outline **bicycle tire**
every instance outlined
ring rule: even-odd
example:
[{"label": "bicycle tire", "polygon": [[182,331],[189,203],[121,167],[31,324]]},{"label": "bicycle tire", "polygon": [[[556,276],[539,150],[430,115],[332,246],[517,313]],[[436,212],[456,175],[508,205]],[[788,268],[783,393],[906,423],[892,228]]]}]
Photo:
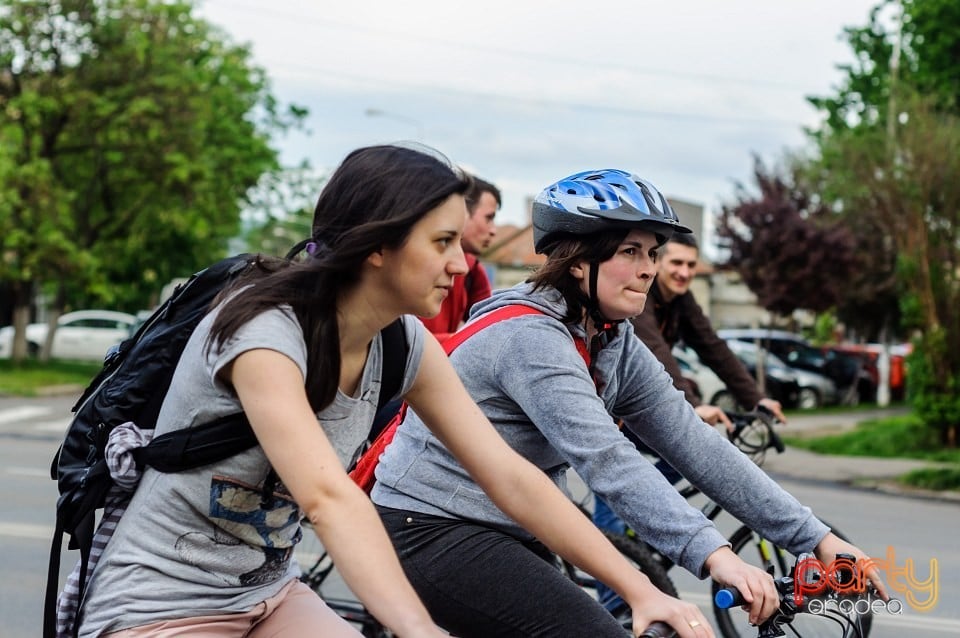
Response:
[{"label": "bicycle tire", "polygon": [[[766,541],[762,541],[770,547],[770,559],[746,555],[752,542],[759,537],[748,527],[742,526],[731,535],[729,540],[735,553],[750,564],[757,565],[764,569],[771,564],[774,568],[774,579],[790,575],[784,572],[784,566],[792,566],[796,559],[787,552]],[[758,628],[750,626],[747,620],[747,614],[738,608],[730,609],[721,609],[714,605],[714,613],[718,628],[723,638],[754,638]],[[802,638],[835,638],[843,634],[835,621],[812,614],[804,613],[796,616],[790,625],[796,635]],[[872,614],[860,615],[861,638],[868,638],[872,624]],[[848,538],[834,526],[822,521],[840,538],[849,542]],[[711,592],[711,600],[723,586],[713,580]]]},{"label": "bicycle tire", "polygon": [[676,587],[659,561],[651,554],[650,550],[646,545],[627,536],[606,530],[602,530],[606,537],[622,555],[649,578],[653,585],[663,592],[671,596],[679,598]]}]

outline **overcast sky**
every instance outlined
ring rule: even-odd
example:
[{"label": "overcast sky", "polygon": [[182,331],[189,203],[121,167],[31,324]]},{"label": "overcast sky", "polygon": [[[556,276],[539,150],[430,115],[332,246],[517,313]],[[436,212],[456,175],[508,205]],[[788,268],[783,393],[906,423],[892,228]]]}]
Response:
[{"label": "overcast sky", "polygon": [[734,182],[750,182],[753,152],[770,161],[805,142],[801,126],[815,124],[816,115],[803,96],[830,94],[841,76],[835,65],[851,61],[852,53],[841,37],[844,26],[863,26],[877,0],[624,0],[581,2],[534,0],[392,0],[388,1],[202,0],[199,14],[223,28],[235,41],[252,43],[254,61],[269,72],[274,96],[309,108],[308,135],[295,134],[279,141],[284,163],[293,164],[306,157],[318,169],[334,168],[351,149],[374,143],[418,139],[501,187],[505,198],[499,221],[523,224],[526,198],[566,175],[586,169],[623,168],[649,179],[666,194],[714,209],[734,195]]}]

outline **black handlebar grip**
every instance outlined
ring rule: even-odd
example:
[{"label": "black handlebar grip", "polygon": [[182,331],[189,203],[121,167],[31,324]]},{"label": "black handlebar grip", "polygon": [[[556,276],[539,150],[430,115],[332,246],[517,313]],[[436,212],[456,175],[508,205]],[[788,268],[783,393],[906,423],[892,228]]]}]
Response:
[{"label": "black handlebar grip", "polygon": [[672,628],[664,622],[657,621],[648,626],[644,632],[640,634],[640,638],[675,638],[676,634]]},{"label": "black handlebar grip", "polygon": [[772,428],[769,428],[769,432],[772,444],[778,453],[783,453],[785,450],[785,446],[782,440],[776,432]]}]

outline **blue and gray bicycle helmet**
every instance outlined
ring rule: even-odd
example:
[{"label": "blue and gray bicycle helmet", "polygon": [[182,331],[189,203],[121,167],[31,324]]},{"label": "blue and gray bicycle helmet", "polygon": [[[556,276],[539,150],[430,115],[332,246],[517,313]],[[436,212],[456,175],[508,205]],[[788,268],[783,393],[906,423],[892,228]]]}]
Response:
[{"label": "blue and gray bicycle helmet", "polygon": [[664,196],[648,181],[622,170],[606,169],[576,173],[547,187],[534,200],[532,212],[536,253],[549,253],[551,246],[565,235],[583,235],[616,228],[647,230],[657,235],[660,243],[664,243],[674,232],[689,233],[690,229],[682,225]]}]

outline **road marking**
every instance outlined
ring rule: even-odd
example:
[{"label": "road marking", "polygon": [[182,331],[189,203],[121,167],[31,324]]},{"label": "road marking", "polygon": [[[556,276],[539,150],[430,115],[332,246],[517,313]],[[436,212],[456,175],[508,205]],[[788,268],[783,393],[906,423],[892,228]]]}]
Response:
[{"label": "road marking", "polygon": [[0,536],[21,538],[50,540],[53,536],[54,528],[51,526],[21,523],[6,523],[0,522]]},{"label": "road marking", "polygon": [[912,612],[906,607],[904,615],[896,615],[880,613],[873,616],[874,624],[889,626],[908,627],[912,629],[922,629],[947,633],[955,636],[960,634],[960,619],[941,618],[918,612]]},{"label": "road marking", "polygon": [[30,429],[34,431],[53,432],[60,434],[65,434],[72,420],[71,418],[52,420],[30,424]]},{"label": "road marking", "polygon": [[11,466],[6,468],[5,469],[5,473],[14,475],[25,476],[49,478],[50,475],[49,470],[33,467]]},{"label": "road marking", "polygon": [[53,411],[51,407],[37,406],[19,406],[0,411],[0,424],[10,423],[47,415]]},{"label": "road marking", "polygon": [[[955,636],[960,635],[960,619],[938,617],[923,613],[913,611],[905,604],[903,616],[885,613],[878,613],[873,615],[873,622],[874,626],[894,627],[900,630],[909,629],[939,632]],[[678,591],[679,599],[698,605],[704,613],[712,613],[712,597],[701,592],[687,591]]]}]

